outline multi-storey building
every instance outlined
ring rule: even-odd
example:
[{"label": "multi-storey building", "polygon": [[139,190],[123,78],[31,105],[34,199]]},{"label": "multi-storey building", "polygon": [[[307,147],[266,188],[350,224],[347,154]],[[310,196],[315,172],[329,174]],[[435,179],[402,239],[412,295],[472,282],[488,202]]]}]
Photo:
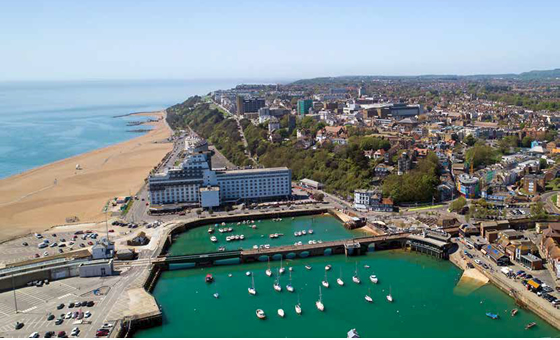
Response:
[{"label": "multi-storey building", "polygon": [[180,166],[149,177],[149,191],[151,203],[156,205],[177,203],[199,205],[203,207],[212,207],[226,203],[236,203],[240,201],[254,201],[286,198],[291,195],[291,170],[285,167],[277,168],[219,171],[211,169],[209,153],[196,153],[188,156]]}]

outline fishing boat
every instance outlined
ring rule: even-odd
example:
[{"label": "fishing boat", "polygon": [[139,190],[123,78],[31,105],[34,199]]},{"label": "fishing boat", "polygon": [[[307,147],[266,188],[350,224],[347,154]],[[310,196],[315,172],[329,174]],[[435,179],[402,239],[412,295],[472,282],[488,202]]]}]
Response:
[{"label": "fishing boat", "polygon": [[279,270],[279,274],[283,274],[285,272],[285,268],[283,266],[283,262],[281,257],[281,264]]},{"label": "fishing boat", "polygon": [[379,283],[378,282],[378,277],[377,279],[376,275],[372,274],[371,276],[370,274],[370,281],[375,284]]},{"label": "fishing boat", "polygon": [[209,283],[213,282],[213,276],[211,274],[207,274],[205,278],[205,282]]},{"label": "fishing boat", "polygon": [[371,291],[372,290],[368,289],[368,293],[369,294],[365,295],[365,299],[366,301],[371,303],[372,301],[373,303],[373,299],[371,297]]},{"label": "fishing boat", "polygon": [[291,271],[290,273],[289,283],[286,287],[287,291],[292,292],[294,292],[294,287],[292,286],[292,282]]},{"label": "fishing boat", "polygon": [[389,295],[386,296],[386,297],[389,302],[393,302],[393,299],[391,291],[391,287],[390,286],[390,291]]},{"label": "fishing boat", "polygon": [[327,271],[331,269],[332,267],[330,264],[326,266],[325,267],[326,272]]},{"label": "fishing boat", "polygon": [[217,242],[218,240],[216,236],[213,236],[209,239],[213,242]]},{"label": "fishing boat", "polygon": [[525,326],[526,331],[527,330],[537,325],[536,324],[535,322],[534,322],[532,322],[530,323]]},{"label": "fishing boat", "polygon": [[278,308],[278,314],[282,319],[285,315],[284,310],[280,308],[279,310]]},{"label": "fishing boat", "polygon": [[494,320],[499,318],[498,314],[488,312],[487,311],[486,316],[492,319],[494,319]]},{"label": "fishing boat", "polygon": [[327,270],[325,270],[325,278],[322,282],[322,285],[326,288],[330,287],[329,286],[329,283],[327,279]]},{"label": "fishing boat", "polygon": [[354,283],[359,284],[361,283],[359,276],[358,278],[358,273],[357,264],[356,262],[356,267],[355,274],[352,279]]},{"label": "fishing boat", "polygon": [[279,283],[279,275],[277,271],[277,274],[275,282],[273,285],[274,289],[275,290],[279,292],[281,292],[282,288]]},{"label": "fishing boat", "polygon": [[219,293],[215,293],[212,295],[216,298],[219,298]]},{"label": "fishing boat", "polygon": [[513,309],[511,312],[511,316],[513,317],[514,316],[518,313],[518,309]]},{"label": "fishing boat", "polygon": [[266,316],[263,310],[261,309],[257,309],[256,312],[256,316],[260,319],[265,319],[266,317]]},{"label": "fishing boat", "polygon": [[209,235],[210,234],[214,233],[215,230],[213,230],[215,229],[210,227],[208,230]]},{"label": "fishing boat", "polygon": [[322,294],[321,287],[319,287],[319,299],[320,300],[316,301],[316,306],[319,311],[324,311],[324,305],[322,301]]},{"label": "fishing boat", "polygon": [[342,277],[341,267],[340,270],[340,274],[338,279],[337,277],[337,281],[336,279],[338,285],[341,286],[345,285],[344,284],[344,283],[341,277]]},{"label": "fishing boat", "polygon": [[252,295],[256,295],[256,290],[254,280],[254,275],[251,275],[252,279],[252,286],[249,288],[248,289],[249,294]]},{"label": "fishing boat", "polygon": [[309,265],[307,265],[304,267],[308,270],[311,270],[313,268]]},{"label": "fishing boat", "polygon": [[272,272],[270,268],[270,259],[268,259],[268,267],[265,272],[265,274],[269,277],[273,276],[272,275]]}]

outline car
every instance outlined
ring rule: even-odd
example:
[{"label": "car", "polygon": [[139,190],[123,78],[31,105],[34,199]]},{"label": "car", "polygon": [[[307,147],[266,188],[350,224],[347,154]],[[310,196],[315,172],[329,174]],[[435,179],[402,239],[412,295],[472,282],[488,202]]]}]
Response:
[{"label": "car", "polygon": [[23,242],[22,245],[23,246],[27,246],[30,245],[26,242]]},{"label": "car", "polygon": [[87,305],[87,301],[82,301],[81,304],[82,307],[86,307]]},{"label": "car", "polygon": [[543,283],[540,279],[536,278],[532,278],[534,279],[532,280],[540,285],[544,284]]},{"label": "car", "polygon": [[34,332],[28,337],[31,338],[37,338],[39,337],[39,333],[38,332]]},{"label": "car", "polygon": [[58,305],[57,308],[58,310],[63,309],[65,305],[63,304],[65,303],[62,303]]},{"label": "car", "polygon": [[49,314],[47,318],[47,322],[48,321],[54,320],[55,316],[53,314]]},{"label": "car", "polygon": [[147,201],[146,206],[149,206],[149,203]]},{"label": "car", "polygon": [[48,244],[44,243],[39,244],[37,247],[39,248],[37,249],[42,249],[48,247]]},{"label": "car", "polygon": [[104,323],[102,326],[102,328],[112,328],[114,325],[110,323]]},{"label": "car", "polygon": [[60,238],[60,240],[58,241],[62,242],[66,242],[65,238]]},{"label": "car", "polygon": [[85,233],[86,233],[90,234],[94,232],[91,230],[86,230]]},{"label": "car", "polygon": [[74,245],[75,243],[72,241],[71,241],[67,244],[70,246]]},{"label": "car", "polygon": [[72,329],[71,336],[77,336],[80,332],[79,328],[78,327],[74,327],[76,328]]},{"label": "car", "polygon": [[55,325],[60,325],[62,324],[64,319],[60,318],[55,321]]},{"label": "car", "polygon": [[526,274],[524,277],[529,280],[530,279],[531,279],[534,277],[530,274]]},{"label": "car", "polygon": [[52,242],[54,243],[50,244],[51,249],[52,248],[58,246],[58,243],[56,242]]},{"label": "car", "polygon": [[46,250],[43,254],[44,258],[45,257],[49,256],[49,254]]},{"label": "car", "polygon": [[58,235],[55,233],[53,233],[52,236],[55,237]]},{"label": "car", "polygon": [[87,301],[87,307],[91,307],[94,306],[94,302],[93,301],[89,301],[88,303]]},{"label": "car", "polygon": [[58,249],[58,253],[64,253],[64,250],[62,249]]},{"label": "car", "polygon": [[114,229],[110,229],[109,231],[108,229],[108,232],[113,233],[116,231]]},{"label": "car", "polygon": [[67,337],[67,335],[65,331],[60,331],[57,336],[59,338],[63,338]]},{"label": "car", "polygon": [[78,301],[79,302],[75,302],[75,307],[77,308],[82,306],[82,303]]},{"label": "car", "polygon": [[15,325],[15,329],[18,330],[22,328],[23,328],[24,324],[25,323],[20,322],[16,322]]},{"label": "car", "polygon": [[37,286],[35,287],[41,287],[43,285],[43,281],[39,280],[40,281],[37,281],[35,285]]},{"label": "car", "polygon": [[44,338],[50,338],[56,333],[53,331],[47,331],[44,336]]},{"label": "car", "polygon": [[70,302],[68,305],[69,308],[74,308],[75,304],[74,302]]},{"label": "car", "polygon": [[66,244],[64,243],[60,243],[58,246],[59,248],[66,247]]},{"label": "car", "polygon": [[35,258],[39,258],[40,256],[37,252],[34,256]]},{"label": "car", "polygon": [[84,243],[80,243],[80,245],[79,246],[83,248],[84,247],[85,247]]},{"label": "car", "polygon": [[96,332],[96,336],[107,336],[109,334],[109,330],[105,329],[98,329]]},{"label": "car", "polygon": [[66,319],[71,319],[73,314],[72,312],[68,312],[65,316]]},{"label": "car", "polygon": [[85,318],[88,318],[92,316],[91,312],[90,311],[86,311],[84,315]]},{"label": "car", "polygon": [[74,235],[80,235],[84,233],[84,232],[80,230],[81,231],[78,231],[74,232]]},{"label": "car", "polygon": [[72,317],[74,319],[76,319],[78,317],[79,313],[80,312],[77,311],[73,312]]},{"label": "car", "polygon": [[91,246],[93,245],[93,242],[92,241],[88,241],[88,243],[87,244]]}]

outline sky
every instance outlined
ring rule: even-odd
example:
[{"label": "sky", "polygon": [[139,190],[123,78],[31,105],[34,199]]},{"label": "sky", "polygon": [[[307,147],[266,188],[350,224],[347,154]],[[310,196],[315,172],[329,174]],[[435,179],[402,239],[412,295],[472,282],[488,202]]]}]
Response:
[{"label": "sky", "polygon": [[560,11],[560,1],[386,1],[332,1],[328,0],[226,1],[148,1],[62,0],[28,1],[1,1],[0,6],[0,81],[122,79],[297,79],[323,76],[516,73],[539,69],[560,68],[560,27],[557,16]]}]

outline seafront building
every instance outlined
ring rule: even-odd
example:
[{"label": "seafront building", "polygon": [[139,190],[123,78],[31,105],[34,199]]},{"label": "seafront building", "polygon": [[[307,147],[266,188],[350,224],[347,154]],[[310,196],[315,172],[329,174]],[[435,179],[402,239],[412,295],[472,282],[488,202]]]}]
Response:
[{"label": "seafront building", "polygon": [[288,198],[291,194],[291,181],[292,175],[291,170],[285,167],[233,170],[212,170],[210,153],[202,152],[194,152],[186,156],[185,160],[178,166],[150,176],[148,180],[150,200],[152,204],[160,205],[165,204],[190,204],[206,208],[210,208],[229,203],[237,203],[249,201],[261,201]]}]

